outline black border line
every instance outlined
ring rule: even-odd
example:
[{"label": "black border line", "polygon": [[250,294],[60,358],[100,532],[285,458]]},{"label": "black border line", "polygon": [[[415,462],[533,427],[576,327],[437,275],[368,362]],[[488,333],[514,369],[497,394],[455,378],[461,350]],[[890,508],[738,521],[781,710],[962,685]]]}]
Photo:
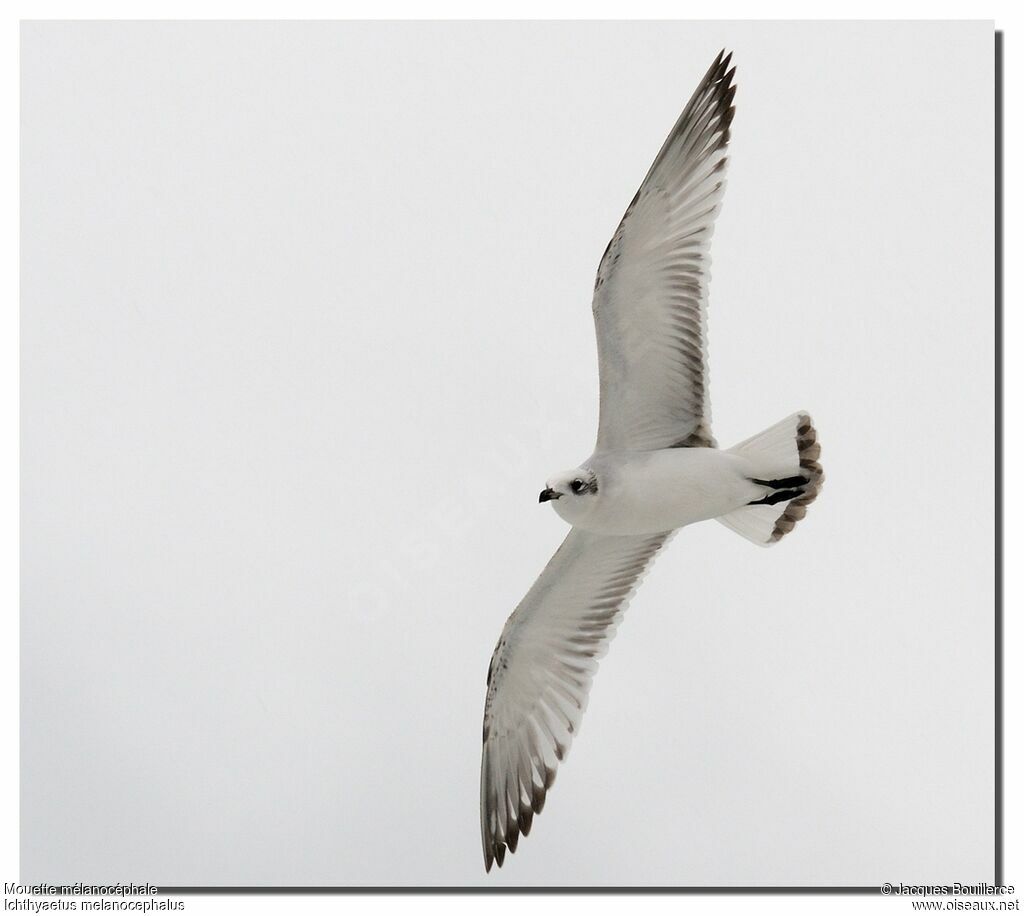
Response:
[{"label": "black border line", "polygon": [[[994,356],[995,412],[994,464],[995,478],[995,611],[994,700],[995,718],[994,863],[993,884],[1002,884],[1002,695],[1002,539],[1002,32],[995,30],[995,96],[995,349]],[[880,893],[879,887],[604,887],[583,885],[578,887],[432,887],[330,886],[320,887],[180,886],[157,887],[157,892],[167,896],[200,895],[223,896],[232,895],[392,895],[399,896],[455,894],[462,895],[544,895],[599,895],[604,892],[613,895],[746,895],[837,895],[841,893]]]},{"label": "black border line", "polygon": [[766,887],[752,886],[730,887],[715,886],[645,887],[618,886],[488,887],[484,886],[392,887],[242,887],[227,887],[178,887],[158,888],[158,894],[177,895],[199,894],[220,895],[319,895],[344,894],[377,896],[394,895],[625,895],[805,895],[872,894],[881,896],[879,887],[823,887],[805,886],[793,887],[771,886]]},{"label": "black border line", "polygon": [[995,173],[994,227],[995,231],[994,276],[995,307],[994,396],[995,416],[994,456],[995,468],[995,556],[994,561],[995,583],[995,599],[994,712],[995,726],[994,749],[994,825],[995,885],[1003,883],[1003,595],[1003,334],[1003,32],[996,30],[995,35],[995,127],[994,135]]}]

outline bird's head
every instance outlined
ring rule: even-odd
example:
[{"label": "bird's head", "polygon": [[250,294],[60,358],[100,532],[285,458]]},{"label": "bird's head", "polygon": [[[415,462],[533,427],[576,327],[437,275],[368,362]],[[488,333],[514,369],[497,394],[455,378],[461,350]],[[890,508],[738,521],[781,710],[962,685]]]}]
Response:
[{"label": "bird's head", "polygon": [[591,468],[579,467],[555,475],[547,481],[539,497],[539,503],[550,502],[558,515],[571,524],[575,524],[587,516],[594,509],[599,491],[599,482],[596,474]]}]

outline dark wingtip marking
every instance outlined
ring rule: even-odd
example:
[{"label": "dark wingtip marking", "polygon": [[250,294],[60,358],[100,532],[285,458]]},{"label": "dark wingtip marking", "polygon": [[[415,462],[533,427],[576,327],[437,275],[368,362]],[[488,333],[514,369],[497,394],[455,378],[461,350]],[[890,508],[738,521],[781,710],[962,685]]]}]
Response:
[{"label": "dark wingtip marking", "polygon": [[533,823],[533,809],[530,807],[523,807],[519,816],[519,824],[520,830],[523,836],[528,836]]},{"label": "dark wingtip marking", "polygon": [[534,792],[532,805],[534,813],[538,815],[542,813],[546,800],[546,788],[542,786],[540,787],[534,786]]},{"label": "dark wingtip marking", "polygon": [[718,108],[724,118],[730,110],[734,111],[733,103],[737,90],[737,86],[733,83],[722,95],[718,104]]}]

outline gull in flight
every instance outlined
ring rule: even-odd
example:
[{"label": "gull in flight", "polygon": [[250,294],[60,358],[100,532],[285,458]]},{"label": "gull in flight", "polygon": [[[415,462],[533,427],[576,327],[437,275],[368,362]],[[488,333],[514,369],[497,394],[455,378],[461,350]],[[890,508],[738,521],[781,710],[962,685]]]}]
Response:
[{"label": "gull in flight", "polygon": [[735,89],[729,56],[718,55],[672,129],[610,241],[598,268],[593,300],[600,373],[599,425],[594,453],[579,466],[548,478],[540,496],[573,528],[504,627],[489,666],[484,716],[481,779],[481,832],[486,870],[517,848],[519,836],[528,834],[580,723],[595,670],[642,576],[677,528],[714,518],[757,545],[771,546],[793,530],[824,482],[816,431],[808,414],[800,411],[730,449],[719,449],[711,431],[706,350],[706,319],[709,243],[723,193]]}]

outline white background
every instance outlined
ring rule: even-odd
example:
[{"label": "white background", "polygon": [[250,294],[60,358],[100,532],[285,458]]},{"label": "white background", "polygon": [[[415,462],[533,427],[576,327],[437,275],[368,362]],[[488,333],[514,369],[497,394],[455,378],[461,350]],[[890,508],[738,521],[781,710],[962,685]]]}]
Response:
[{"label": "white background", "polygon": [[465,884],[483,880],[476,821],[479,720],[487,659],[504,619],[561,538],[562,523],[534,502],[545,475],[588,454],[597,412],[589,299],[596,260],[662,138],[719,46],[734,48],[740,69],[730,186],[715,242],[710,337],[717,436],[728,444],[803,406],[817,419],[829,484],[805,523],[778,549],[761,552],[713,524],[682,533],[645,583],[597,680],[585,729],[533,834],[493,884],[878,884],[885,881],[991,880],[991,249],[991,27],[983,25],[732,25],[26,26],[23,53],[23,880],[142,877],[160,884]]}]

